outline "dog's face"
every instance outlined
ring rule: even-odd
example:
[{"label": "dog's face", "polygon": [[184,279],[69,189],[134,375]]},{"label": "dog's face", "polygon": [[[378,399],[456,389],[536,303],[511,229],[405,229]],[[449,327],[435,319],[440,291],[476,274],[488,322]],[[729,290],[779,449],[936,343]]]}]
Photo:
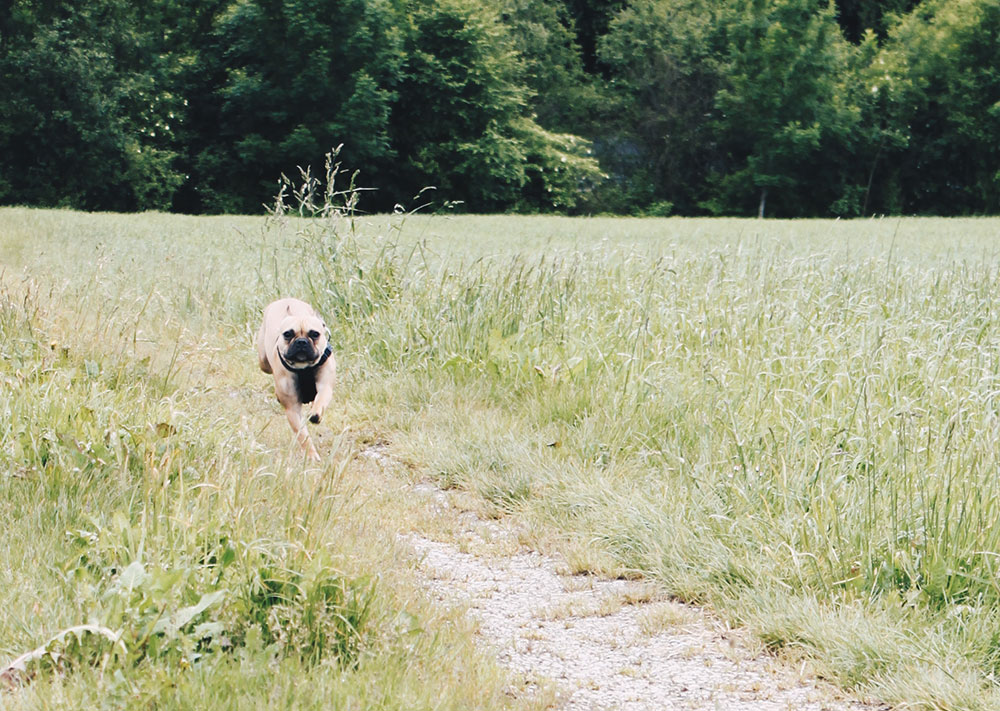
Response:
[{"label": "dog's face", "polygon": [[306,316],[290,315],[283,319],[279,327],[277,345],[278,351],[286,363],[294,369],[299,368],[307,368],[315,364],[322,356],[327,346],[326,324],[319,318],[315,316]]}]

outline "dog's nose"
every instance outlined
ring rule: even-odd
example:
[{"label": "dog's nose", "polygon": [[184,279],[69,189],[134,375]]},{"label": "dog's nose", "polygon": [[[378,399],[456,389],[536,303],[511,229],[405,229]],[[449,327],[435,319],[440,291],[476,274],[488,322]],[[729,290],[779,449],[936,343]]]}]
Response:
[{"label": "dog's nose", "polygon": [[287,357],[299,361],[305,361],[310,360],[314,357],[314,353],[311,342],[306,338],[296,338],[289,346],[287,350]]}]

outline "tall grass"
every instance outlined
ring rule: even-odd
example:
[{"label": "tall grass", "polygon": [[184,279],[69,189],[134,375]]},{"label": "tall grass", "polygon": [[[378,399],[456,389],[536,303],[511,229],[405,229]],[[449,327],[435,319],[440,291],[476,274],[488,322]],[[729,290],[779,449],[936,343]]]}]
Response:
[{"label": "tall grass", "polygon": [[[0,520],[8,534],[0,552],[0,658],[0,704],[5,708],[265,708],[277,703],[296,708],[507,708],[504,677],[473,651],[470,636],[420,600],[389,528],[374,529],[367,523],[374,510],[389,512],[396,506],[365,480],[348,435],[326,439],[328,458],[321,469],[304,470],[283,429],[265,427],[272,413],[263,376],[255,372],[249,337],[261,298],[252,282],[259,255],[245,256],[245,239],[225,228],[233,259],[193,242],[136,241],[130,219],[74,215],[23,211],[9,213],[30,223],[49,220],[72,234],[40,233],[51,241],[17,270],[10,266],[0,287]],[[88,269],[64,262],[63,246],[73,260],[78,252],[96,254]],[[194,223],[184,219],[170,226],[181,233]]]},{"label": "tall grass", "polygon": [[[79,323],[96,307],[121,314],[94,344],[68,346],[79,379],[97,362],[97,378],[120,375],[96,388],[150,408],[135,414],[151,454],[134,459],[137,473],[159,463],[157,448],[190,431],[223,432],[222,420],[240,416],[220,404],[219,391],[244,389],[253,377],[251,355],[232,356],[233,345],[250,342],[259,306],[277,294],[307,297],[328,317],[342,375],[343,417],[348,428],[374,430],[422,475],[478,492],[497,516],[512,513],[534,523],[542,544],[553,534],[576,569],[648,574],[679,597],[711,604],[776,647],[810,656],[825,675],[915,708],[988,708],[996,706],[998,510],[998,265],[992,220],[811,222],[363,216],[354,212],[348,185],[313,183],[311,201],[294,198],[265,220],[207,221],[151,216],[132,218],[8,210],[5,220],[55,236],[59,229],[83,229],[73,249],[90,250],[99,235],[120,229],[125,241],[154,224],[172,238],[141,237],[141,249],[165,250],[157,268],[130,267],[121,239],[106,256],[104,277],[72,273],[59,252],[16,256],[31,271],[59,274],[62,293],[86,300]],[[240,496],[277,497],[289,527],[262,537],[244,530],[240,539],[300,540],[319,511],[302,518],[278,490],[288,481],[266,465],[270,451],[247,420],[226,445],[238,461],[206,480],[242,481]],[[180,481],[178,472],[202,470],[220,441],[210,437],[181,465],[163,465],[153,491],[118,495],[127,510]],[[365,578],[330,562],[338,606],[351,594],[366,595]],[[268,563],[264,556],[249,569],[295,570],[280,588],[297,591],[309,574],[308,561]],[[301,630],[312,594],[304,593],[287,608],[288,629]],[[28,351],[43,362],[64,356],[48,347],[49,327]],[[215,507],[162,515],[168,520],[210,520]],[[178,530],[156,548],[194,552]],[[53,447],[44,436],[20,434],[17,447]],[[73,449],[62,445],[60,471],[77,466]],[[98,357],[107,338],[128,359]],[[79,507],[88,494],[77,489],[61,507]],[[182,604],[196,605],[207,588],[193,587]],[[332,533],[339,525],[323,513],[318,530]],[[7,448],[11,462],[41,460]],[[40,422],[60,419],[57,410],[34,413]],[[196,389],[210,373],[215,393]],[[232,492],[226,512],[244,509]],[[53,498],[68,482],[48,489]]]},{"label": "tall grass", "polygon": [[[753,224],[751,237],[726,232],[727,244],[705,248],[672,240],[579,241],[576,248],[467,257],[392,233],[360,236],[347,209],[288,224],[323,277],[310,284],[309,298],[335,316],[335,339],[371,372],[365,383],[402,435],[399,448],[449,486],[473,487],[501,511],[518,511],[569,532],[614,555],[620,566],[655,576],[681,598],[712,602],[777,646],[806,650],[844,684],[871,689],[889,700],[939,708],[982,708],[997,701],[992,680],[1000,670],[998,615],[1000,396],[1000,269],[989,240],[994,222],[951,223],[985,228],[981,242],[956,233],[955,246],[918,234],[921,223],[939,230],[948,223],[907,221],[912,243],[900,242],[900,223],[813,223],[819,238],[797,244]],[[850,236],[844,243],[828,239],[822,230]],[[660,221],[649,226],[669,231],[677,223]]]}]

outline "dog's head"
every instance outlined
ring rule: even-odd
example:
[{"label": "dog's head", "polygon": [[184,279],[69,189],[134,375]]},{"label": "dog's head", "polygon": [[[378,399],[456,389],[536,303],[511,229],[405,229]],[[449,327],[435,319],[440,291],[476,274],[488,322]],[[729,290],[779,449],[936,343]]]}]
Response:
[{"label": "dog's head", "polygon": [[322,358],[328,344],[327,329],[324,321],[315,314],[305,315],[290,314],[281,321],[278,332],[277,347],[285,365],[293,370],[312,367]]}]

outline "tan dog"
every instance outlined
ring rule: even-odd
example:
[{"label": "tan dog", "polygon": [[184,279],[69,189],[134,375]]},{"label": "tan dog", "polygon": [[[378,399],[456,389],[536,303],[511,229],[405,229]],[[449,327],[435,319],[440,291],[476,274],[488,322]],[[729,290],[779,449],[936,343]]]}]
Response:
[{"label": "tan dog", "polygon": [[262,325],[256,337],[260,369],[274,376],[276,397],[284,408],[286,416],[299,444],[306,450],[310,458],[319,461],[319,456],[309,436],[301,410],[303,404],[311,403],[307,420],[318,424],[331,399],[335,375],[335,364],[324,321],[306,302],[292,298],[283,298],[268,305],[264,311]]}]

